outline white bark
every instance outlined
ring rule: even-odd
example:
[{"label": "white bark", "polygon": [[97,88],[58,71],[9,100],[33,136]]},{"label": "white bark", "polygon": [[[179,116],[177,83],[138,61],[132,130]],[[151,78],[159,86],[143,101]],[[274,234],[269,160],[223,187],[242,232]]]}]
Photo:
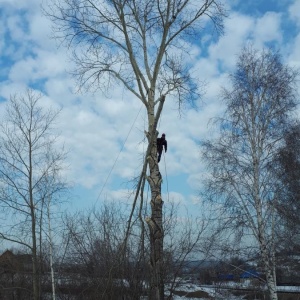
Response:
[{"label": "white bark", "polygon": [[257,243],[269,293],[270,299],[277,300],[276,281],[275,238],[275,216],[274,203],[278,187],[277,180],[271,166],[274,162],[284,136],[284,131],[290,123],[290,116],[295,107],[295,81],[297,73],[282,64],[278,55],[269,50],[258,52],[250,46],[243,49],[237,63],[237,70],[231,75],[232,83],[232,89],[223,89],[223,98],[227,105],[227,110],[220,122],[222,130],[220,138],[215,141],[205,143],[204,156],[212,170],[212,177],[208,180],[207,191],[212,197],[224,199],[224,207],[232,219],[236,221],[238,225],[251,230]]},{"label": "white bark", "polygon": [[51,225],[50,206],[50,198],[49,198],[47,210],[48,226],[49,247],[50,268],[51,276],[52,297],[52,300],[56,300],[55,289],[55,276],[53,264],[53,245],[52,232]]}]

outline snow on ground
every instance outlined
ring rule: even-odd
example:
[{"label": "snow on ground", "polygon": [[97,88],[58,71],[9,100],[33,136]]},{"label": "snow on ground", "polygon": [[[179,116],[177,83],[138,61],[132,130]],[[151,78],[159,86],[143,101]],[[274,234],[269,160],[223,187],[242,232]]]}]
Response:
[{"label": "snow on ground", "polygon": [[208,297],[204,298],[198,298],[200,297],[191,298],[189,295],[188,299],[185,295],[180,296],[176,295],[173,296],[173,300],[182,300],[186,299],[193,300],[202,300],[206,299],[207,300],[209,296],[210,297],[214,299],[231,300],[240,300],[244,299],[243,297],[239,296],[235,296],[228,290],[223,290],[218,287],[213,286],[209,287],[208,286],[204,287],[196,284],[190,283],[184,283],[186,284],[181,284],[180,287],[176,288],[176,292],[185,292],[186,294],[195,292],[199,292],[201,291],[207,293]]},{"label": "snow on ground", "polygon": [[300,286],[277,286],[277,291],[284,292],[291,292],[300,293]]},{"label": "snow on ground", "polygon": [[[183,283],[178,287],[176,288],[176,292],[180,292],[181,295],[174,295],[173,300],[182,300],[186,299],[193,300],[202,300],[206,299],[207,300],[209,296],[214,299],[231,300],[241,300],[246,299],[242,296],[234,296],[228,288],[236,288],[242,290],[246,288],[247,284],[228,283],[222,286],[218,285],[219,286],[202,286],[197,284],[191,283]],[[283,292],[289,292],[300,293],[300,287],[294,286],[277,286],[277,290]],[[207,293],[208,297],[203,296],[203,299],[198,296],[192,299],[190,294],[188,298],[186,297],[188,293],[202,292],[200,291]],[[169,288],[166,286],[166,290]]]}]

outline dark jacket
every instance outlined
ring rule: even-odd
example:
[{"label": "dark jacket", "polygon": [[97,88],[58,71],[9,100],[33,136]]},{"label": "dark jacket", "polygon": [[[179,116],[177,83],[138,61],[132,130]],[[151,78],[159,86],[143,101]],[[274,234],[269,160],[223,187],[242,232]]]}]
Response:
[{"label": "dark jacket", "polygon": [[167,152],[167,140],[163,137],[159,138],[157,138],[157,151],[158,153],[162,153],[163,149],[164,146],[165,152]]}]

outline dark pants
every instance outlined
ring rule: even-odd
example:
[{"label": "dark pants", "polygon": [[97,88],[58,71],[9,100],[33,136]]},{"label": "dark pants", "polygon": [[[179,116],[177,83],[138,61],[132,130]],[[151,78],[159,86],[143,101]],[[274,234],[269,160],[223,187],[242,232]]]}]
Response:
[{"label": "dark pants", "polygon": [[158,162],[160,162],[161,157],[162,153],[162,149],[161,151],[158,151]]}]

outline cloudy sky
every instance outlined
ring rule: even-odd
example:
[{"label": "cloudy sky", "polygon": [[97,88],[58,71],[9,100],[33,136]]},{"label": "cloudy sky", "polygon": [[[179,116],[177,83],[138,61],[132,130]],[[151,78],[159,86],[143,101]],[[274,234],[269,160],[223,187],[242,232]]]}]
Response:
[{"label": "cloudy sky", "polygon": [[[51,23],[41,12],[42,0],[0,0],[0,115],[9,96],[15,93],[22,93],[29,87],[42,92],[45,105],[62,109],[57,125],[61,133],[61,137],[69,151],[67,167],[64,174],[73,187],[69,207],[80,209],[98,204],[104,199],[126,199],[132,186],[131,179],[139,174],[146,145],[143,133],[145,127],[146,113],[140,102],[122,88],[116,86],[108,99],[99,93],[91,94],[77,94],[76,84],[69,74],[72,64],[66,48],[58,46],[57,42],[51,38]],[[204,33],[202,38],[196,44],[200,48],[194,49],[198,54],[194,68],[207,84],[206,91],[197,111],[188,107],[180,117],[173,103],[167,102],[159,125],[160,132],[166,133],[168,144],[168,151],[160,163],[161,172],[164,178],[163,189],[166,198],[181,202],[193,210],[199,199],[198,195],[203,169],[200,159],[199,142],[214,133],[208,126],[208,121],[222,112],[219,96],[220,87],[228,84],[228,75],[234,68],[237,55],[244,44],[250,40],[258,48],[271,45],[280,51],[285,62],[294,67],[300,67],[300,0],[227,0],[229,17],[225,21],[224,35],[217,39],[212,39],[208,33]]]}]

